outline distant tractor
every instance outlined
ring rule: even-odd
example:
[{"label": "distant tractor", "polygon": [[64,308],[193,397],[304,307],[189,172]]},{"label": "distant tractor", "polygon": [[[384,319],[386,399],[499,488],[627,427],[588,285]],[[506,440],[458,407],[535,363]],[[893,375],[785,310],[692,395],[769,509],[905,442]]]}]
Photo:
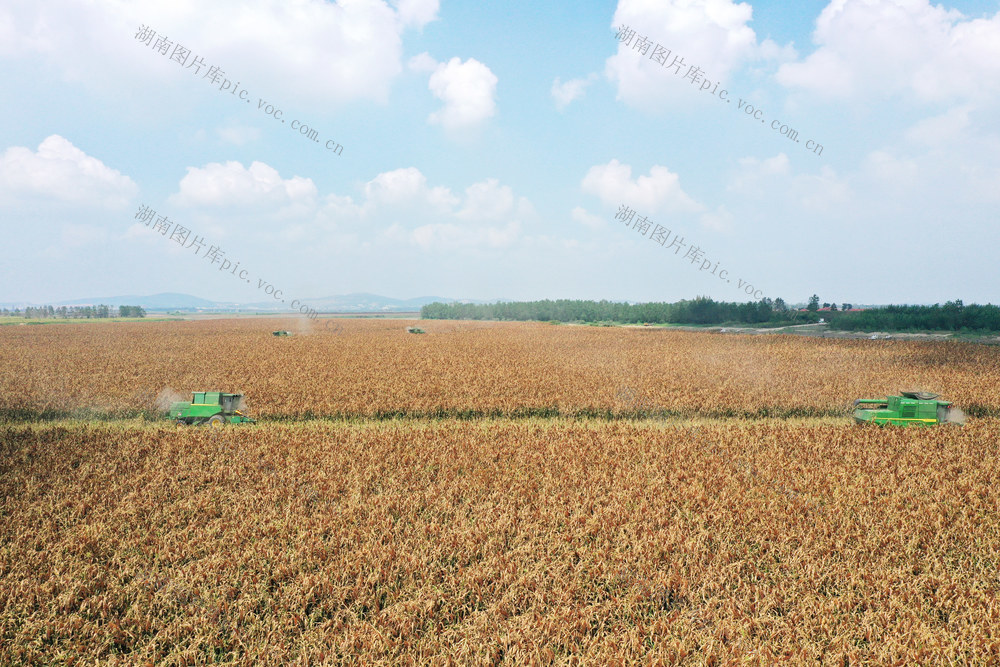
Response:
[{"label": "distant tractor", "polygon": [[854,418],[857,423],[872,423],[881,426],[889,425],[906,426],[928,426],[945,423],[964,424],[964,414],[952,405],[950,401],[936,400],[939,395],[927,392],[901,392],[901,396],[890,395],[885,399],[858,399],[854,401],[855,410]]},{"label": "distant tractor", "polygon": [[281,337],[290,336],[293,334],[289,331],[285,330],[280,330],[276,331],[273,331],[272,334],[274,336],[279,336]]},{"label": "distant tractor", "polygon": [[217,392],[193,392],[191,402],[175,402],[171,404],[168,415],[172,419],[179,425],[197,425],[206,423],[215,428],[221,427],[225,424],[255,423],[255,420],[243,414],[240,410],[243,400],[243,395]]}]

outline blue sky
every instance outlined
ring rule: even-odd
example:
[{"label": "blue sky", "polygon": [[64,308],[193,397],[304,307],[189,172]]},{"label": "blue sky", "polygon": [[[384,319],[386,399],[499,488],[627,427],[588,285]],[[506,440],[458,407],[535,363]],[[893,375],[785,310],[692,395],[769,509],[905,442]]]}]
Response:
[{"label": "blue sky", "polygon": [[[705,295],[728,301],[764,296],[804,302],[813,292],[834,303],[997,301],[997,214],[1000,209],[1000,5],[964,0],[936,6],[920,0],[840,0],[798,3],[664,0],[621,0],[617,3],[310,0],[212,3],[99,0],[92,2],[8,3],[0,9],[0,90],[5,91],[0,128],[0,221],[9,249],[0,265],[0,301],[48,302],[92,296],[180,291],[219,301],[262,301],[261,279],[300,299],[367,291],[402,298],[432,294],[459,298],[669,300]],[[197,74],[135,38],[142,25],[203,58],[206,67]],[[247,92],[243,101],[203,77],[212,64]],[[144,204],[172,225],[164,236],[134,218]],[[685,61],[680,74],[651,59],[657,44]],[[169,239],[178,223],[204,242],[201,252]],[[615,38],[621,24],[652,42],[648,50]],[[317,131],[319,144],[291,130],[293,120]],[[623,204],[635,212],[627,227],[616,215]],[[798,132],[798,143],[780,134],[782,124]],[[328,139],[343,147],[339,156],[323,148]],[[268,103],[282,111],[277,120],[263,113]],[[241,281],[223,262],[247,272]]]}]

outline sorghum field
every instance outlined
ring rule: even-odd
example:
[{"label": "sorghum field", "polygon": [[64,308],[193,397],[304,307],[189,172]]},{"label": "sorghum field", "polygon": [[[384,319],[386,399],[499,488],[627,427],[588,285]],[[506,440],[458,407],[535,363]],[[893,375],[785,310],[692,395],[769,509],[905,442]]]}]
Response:
[{"label": "sorghum field", "polygon": [[[712,335],[651,329],[570,327],[535,324],[420,322],[427,335],[406,334],[406,322],[345,320],[333,326],[274,319],[0,327],[0,664],[680,664],[692,665],[851,664],[1000,664],[998,464],[1000,349],[968,344]],[[850,422],[850,402],[908,388],[937,390],[971,415],[966,425],[915,429],[861,427]],[[201,389],[245,392],[257,424],[212,431],[157,419],[157,399]],[[288,339],[270,336],[278,327],[297,333]]]},{"label": "sorghum field", "polygon": [[[333,416],[600,416],[649,413],[670,416],[741,417],[846,416],[854,398],[882,396],[912,387],[926,387],[954,401],[972,416],[1000,416],[1000,348],[975,344],[822,339],[791,336],[734,336],[653,329],[558,326],[546,324],[379,320],[291,320],[249,319],[81,325],[0,327],[0,413],[15,417],[129,415],[143,409],[153,411],[159,392],[169,388],[190,400],[190,391],[206,389],[246,393],[249,411],[266,418]],[[419,324],[428,334],[407,334],[406,324]],[[270,335],[278,328],[298,334],[284,339]]]}]

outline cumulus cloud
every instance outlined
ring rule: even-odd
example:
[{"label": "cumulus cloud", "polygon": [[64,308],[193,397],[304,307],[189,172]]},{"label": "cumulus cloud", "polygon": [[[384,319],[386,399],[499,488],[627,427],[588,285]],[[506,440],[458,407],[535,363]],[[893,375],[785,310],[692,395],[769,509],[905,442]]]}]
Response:
[{"label": "cumulus cloud", "polygon": [[607,164],[590,167],[581,184],[583,191],[598,196],[605,205],[616,206],[623,204],[644,212],[684,212],[695,213],[703,211],[704,207],[685,193],[679,183],[679,176],[663,166],[653,165],[648,176],[641,175],[633,180],[631,166],[613,159]]},{"label": "cumulus cloud", "polygon": [[50,135],[39,145],[37,151],[24,147],[9,147],[0,157],[0,202],[9,205],[46,200],[98,208],[121,209],[138,193],[138,187],[130,178],[107,166],[99,160],[86,154],[60,135]]},{"label": "cumulus cloud", "polygon": [[814,41],[819,47],[802,62],[783,64],[777,72],[777,80],[786,86],[806,90],[813,94],[831,97],[849,97],[857,95],[889,96],[904,92],[924,101],[939,101],[957,98],[972,99],[1000,92],[1000,12],[991,18],[968,19],[958,11],[932,5],[926,0],[832,0],[817,19]]},{"label": "cumulus cloud", "polygon": [[474,184],[466,189],[466,198],[464,207],[456,214],[460,217],[468,219],[487,219],[496,220],[508,215],[513,211],[515,202],[513,192],[509,186],[501,186],[497,180],[492,178],[479,183]]},{"label": "cumulus cloud", "polygon": [[417,168],[409,167],[381,173],[364,185],[364,192],[367,200],[366,210],[383,209],[390,207],[402,207],[412,211],[414,207],[425,207],[433,212],[450,211],[460,200],[451,193],[449,188],[442,186],[429,187],[425,176]]},{"label": "cumulus cloud", "polygon": [[878,184],[882,187],[898,192],[910,189],[920,176],[920,167],[914,159],[902,158],[887,151],[877,150],[870,153],[866,158],[862,166],[862,171],[868,180]]},{"label": "cumulus cloud", "polygon": [[335,225],[345,222],[353,222],[361,218],[363,214],[363,210],[361,206],[355,203],[352,197],[333,194],[332,193],[327,195],[323,198],[320,210],[320,216],[326,221]]},{"label": "cumulus cloud", "polygon": [[827,166],[822,166],[817,174],[802,174],[797,176],[795,180],[796,190],[794,194],[798,199],[803,210],[817,212],[827,215],[832,211],[843,210],[845,206],[852,202],[852,190],[848,182],[833,169]]},{"label": "cumulus cloud", "polygon": [[936,147],[953,145],[958,141],[965,138],[966,132],[970,127],[970,105],[963,105],[953,108],[940,115],[923,119],[912,126],[906,131],[905,136],[910,142]]},{"label": "cumulus cloud", "polygon": [[441,125],[447,129],[464,129],[478,126],[495,114],[496,104],[495,96],[498,79],[486,65],[472,58],[462,62],[457,56],[445,63],[438,64],[431,75],[428,86],[433,95],[444,103],[444,107],[430,115],[429,122]]},{"label": "cumulus cloud", "polygon": [[68,78],[106,89],[108,63],[115,63],[116,85],[123,86],[123,80],[171,79],[186,86],[206,85],[189,70],[134,38],[140,26],[145,24],[174,44],[181,44],[209,65],[219,66],[231,80],[254,86],[251,92],[291,104],[293,100],[338,104],[359,99],[386,101],[392,81],[401,71],[402,37],[407,27],[419,28],[436,17],[439,0],[399,0],[395,9],[381,0],[262,0],[252,3],[224,0],[208,3],[186,0],[164,3],[157,0],[97,0],[85,3],[58,0],[40,3],[5,3],[0,6],[0,52],[10,56],[41,56]]},{"label": "cumulus cloud", "polygon": [[397,11],[401,21],[407,25],[412,25],[420,28],[437,18],[437,13],[439,9],[439,0],[398,0],[397,5]]},{"label": "cumulus cloud", "polygon": [[[695,100],[708,100],[707,96],[679,95],[677,86],[670,86],[670,82],[691,84],[682,78],[692,66],[700,68],[703,78],[714,82],[725,81],[728,75],[749,60],[764,58],[791,58],[795,52],[788,47],[782,48],[767,40],[758,45],[756,34],[748,25],[752,17],[752,7],[745,3],[735,3],[730,0],[665,0],[658,2],[643,0],[619,0],[612,26],[617,29],[624,25],[635,31],[637,37],[644,37],[653,43],[643,55],[635,46],[635,40],[630,45],[619,41],[616,54],[607,60],[605,70],[607,77],[618,85],[618,98],[636,106],[652,103],[689,103]],[[662,64],[651,59],[657,43],[670,51],[668,60]],[[672,66],[675,56],[683,66],[679,76]]]},{"label": "cumulus cloud", "polygon": [[218,129],[218,135],[224,142],[240,146],[257,140],[260,136],[260,132],[259,128],[236,124]]},{"label": "cumulus cloud", "polygon": [[592,229],[599,229],[606,226],[606,222],[601,218],[588,212],[582,207],[573,207],[571,214],[571,218],[575,221],[580,223]]},{"label": "cumulus cloud", "polygon": [[179,192],[169,198],[172,204],[191,207],[195,206],[232,207],[267,206],[273,207],[310,201],[316,198],[317,190],[311,179],[295,176],[284,180],[275,168],[255,160],[247,169],[240,162],[230,161],[225,163],[209,163],[204,168],[190,167],[180,183]]},{"label": "cumulus cloud", "polygon": [[465,189],[464,198],[457,197],[445,186],[429,186],[425,177],[417,168],[410,167],[380,174],[364,185],[365,203],[360,207],[366,220],[386,225],[381,237],[395,243],[412,244],[422,249],[489,248],[507,248],[519,240],[524,220],[534,217],[534,209],[526,198],[516,196],[512,189],[491,178],[472,184]]},{"label": "cumulus cloud", "polygon": [[763,191],[762,184],[774,176],[787,177],[790,172],[790,162],[788,157],[784,152],[763,160],[753,157],[746,157],[738,160],[739,168],[727,185],[727,189],[733,192],[760,195]]},{"label": "cumulus cloud", "polygon": [[433,72],[438,65],[437,61],[425,51],[415,56],[411,57],[408,63],[408,67],[411,71],[418,72]]},{"label": "cumulus cloud", "polygon": [[706,228],[716,232],[727,232],[731,230],[733,226],[733,216],[724,205],[720,205],[713,211],[709,211],[702,214],[700,220],[701,225]]},{"label": "cumulus cloud", "polygon": [[509,247],[515,243],[520,234],[521,226],[518,221],[512,221],[501,227],[492,226],[474,227],[464,226],[451,223],[431,223],[417,227],[409,234],[404,236],[423,250],[451,250],[466,247],[476,246],[494,249],[501,249]]},{"label": "cumulus cloud", "polygon": [[394,204],[399,203],[408,203],[419,197],[423,197],[428,190],[425,176],[417,168],[411,167],[382,173],[364,185],[364,190],[367,198],[371,201]]},{"label": "cumulus cloud", "polygon": [[[817,173],[801,173],[793,171],[788,156],[783,153],[764,159],[752,157],[741,158],[738,162],[739,167],[731,176],[726,188],[730,193],[750,200],[767,201],[772,212],[788,206],[793,210],[807,210],[827,215],[834,211],[846,210],[849,206],[853,196],[849,180],[827,166],[821,167]],[[703,223],[710,227],[718,221],[708,217],[703,219]]]},{"label": "cumulus cloud", "polygon": [[[363,235],[393,244],[413,245],[422,249],[468,247],[499,248],[510,246],[520,238],[524,222],[536,218],[535,210],[526,198],[517,196],[511,188],[490,177],[465,187],[464,196],[456,196],[448,186],[429,184],[425,175],[413,166],[380,173],[358,187],[358,198],[338,193],[319,193],[310,179],[293,176],[285,179],[274,167],[255,161],[247,169],[237,161],[189,168],[169,202],[174,205],[190,207],[212,207],[205,222],[219,223],[230,211],[232,219],[239,218],[242,230],[263,229],[258,223],[265,220],[268,238],[298,239],[317,238],[317,234],[357,240]],[[227,225],[217,227],[221,235]]]},{"label": "cumulus cloud", "polygon": [[559,77],[556,77],[552,85],[551,94],[554,102],[556,106],[560,111],[564,109],[571,103],[577,99],[582,98],[587,87],[597,78],[597,74],[592,74],[585,78],[572,79],[564,83],[561,82]]}]

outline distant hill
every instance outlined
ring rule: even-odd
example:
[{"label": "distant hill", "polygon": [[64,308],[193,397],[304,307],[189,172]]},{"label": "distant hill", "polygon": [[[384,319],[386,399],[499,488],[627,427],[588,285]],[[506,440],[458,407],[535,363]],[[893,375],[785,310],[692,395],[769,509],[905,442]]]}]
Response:
[{"label": "distant hill", "polygon": [[112,306],[129,305],[139,305],[147,310],[212,308],[219,307],[218,303],[190,295],[178,293],[161,293],[148,296],[133,295],[91,298],[63,301],[50,305],[59,306],[80,306],[104,304]]},{"label": "distant hill", "polygon": [[[355,293],[346,295],[337,295],[312,299],[302,299],[302,303],[320,312],[412,312],[419,311],[421,307],[429,303],[438,302],[445,302],[450,303],[457,300],[434,296],[418,297],[407,299],[396,299],[368,293]],[[274,300],[246,304],[246,307],[263,310],[283,310],[280,306],[276,308]],[[282,304],[286,309],[288,305]]]}]

